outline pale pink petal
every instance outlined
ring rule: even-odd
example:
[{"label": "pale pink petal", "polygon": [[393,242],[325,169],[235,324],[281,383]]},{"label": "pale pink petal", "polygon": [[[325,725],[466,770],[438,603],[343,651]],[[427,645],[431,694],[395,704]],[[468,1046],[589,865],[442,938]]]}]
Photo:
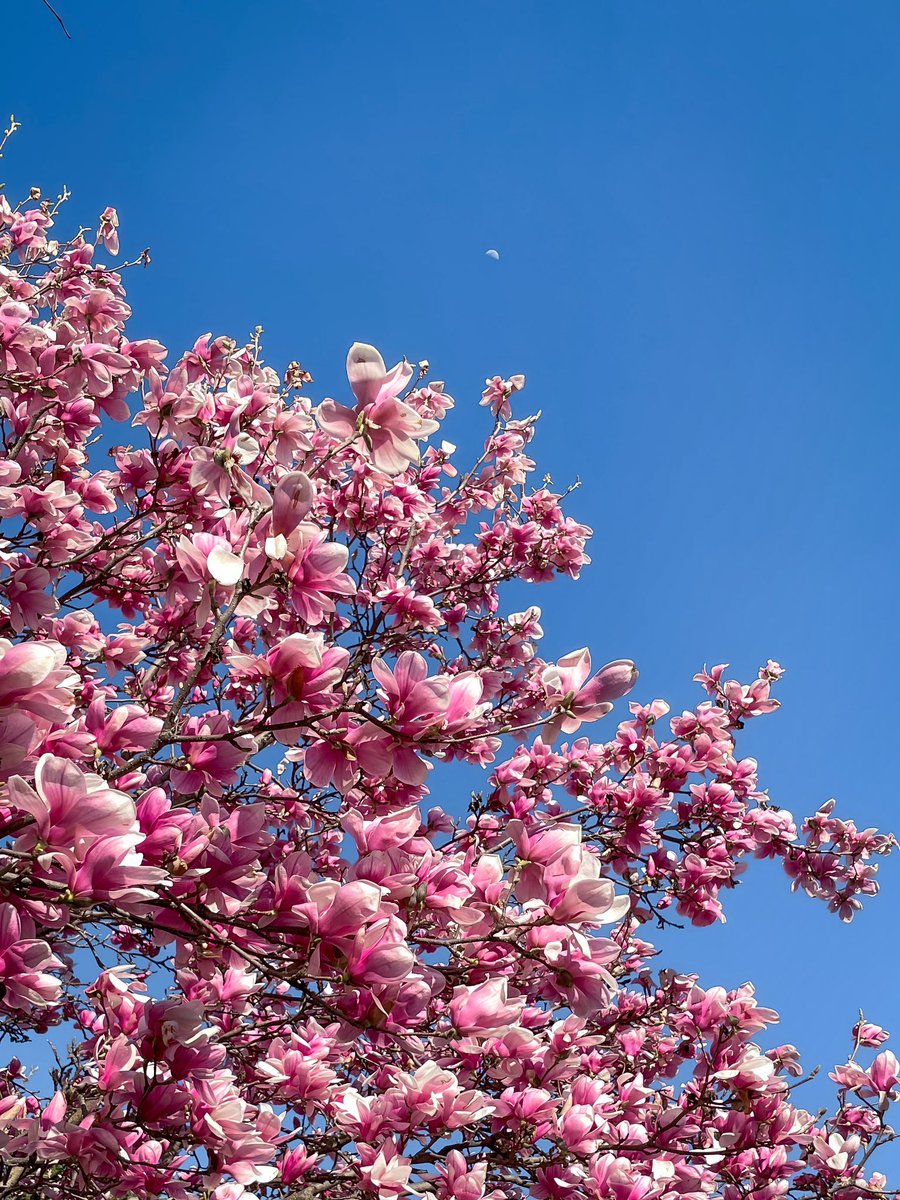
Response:
[{"label": "pale pink petal", "polygon": [[306,474],[300,471],[294,471],[287,474],[280,479],[273,492],[272,530],[274,535],[288,535],[293,532],[309,512],[315,499],[315,489],[313,483]]},{"label": "pale pink petal", "polygon": [[359,404],[364,406],[374,402],[377,398],[386,374],[386,367],[382,357],[374,346],[357,342],[352,345],[348,354],[346,368],[351,388]]},{"label": "pale pink petal", "polygon": [[356,433],[356,414],[350,409],[330,399],[326,399],[318,407],[315,412],[316,421],[324,432],[342,440],[350,438]]},{"label": "pale pink petal", "polygon": [[210,552],[207,560],[209,573],[214,580],[225,586],[233,586],[241,579],[244,573],[244,564],[243,559],[231,552],[221,547],[217,547]]}]

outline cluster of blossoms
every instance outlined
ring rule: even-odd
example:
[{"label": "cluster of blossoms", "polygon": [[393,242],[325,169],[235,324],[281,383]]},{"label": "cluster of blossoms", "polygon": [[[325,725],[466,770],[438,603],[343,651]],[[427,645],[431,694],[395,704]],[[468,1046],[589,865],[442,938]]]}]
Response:
[{"label": "cluster of blossoms", "polygon": [[[798,1051],[763,1036],[777,1017],[745,987],[729,992],[655,966],[647,929],[675,918],[703,926],[722,918],[724,896],[752,858],[779,858],[792,882],[847,919],[876,888],[874,863],[894,842],[821,810],[800,826],[759,788],[756,761],[737,752],[744,722],[772,711],[780,667],[771,661],[748,686],[704,670],[696,708],[673,716],[662,701],[624,703],[599,742],[588,731],[636,686],[635,665],[622,659],[596,669],[586,648],[544,661],[539,608],[507,613],[503,585],[579,575],[590,530],[565,514],[562,495],[530,484],[535,423],[510,407],[525,378],[487,380],[484,453],[466,470],[435,436],[453,400],[422,364],[387,367],[373,346],[351,347],[343,400],[307,398],[310,376],[295,362],[281,375],[262,363],[260,345],[206,335],[174,363],[155,340],[129,340],[114,210],[104,212],[96,239],[52,240],[59,207],[34,195],[26,206],[0,208],[0,1036],[38,1055],[0,1068],[0,1192],[11,1200],[312,1200],[523,1200],[763,1200],[788,1195],[860,1200],[884,1189],[870,1155],[892,1136],[887,1112],[900,1091],[900,1070],[879,1027],[860,1021],[830,1116],[797,1107]],[[468,805],[443,800],[432,772],[452,759],[483,767],[487,786]]]}]

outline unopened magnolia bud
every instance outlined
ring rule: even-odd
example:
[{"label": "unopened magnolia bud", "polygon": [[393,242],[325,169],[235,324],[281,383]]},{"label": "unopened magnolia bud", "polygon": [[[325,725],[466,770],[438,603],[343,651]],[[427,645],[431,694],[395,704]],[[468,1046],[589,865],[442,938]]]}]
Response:
[{"label": "unopened magnolia bud", "polygon": [[607,702],[616,700],[628,694],[634,687],[639,675],[636,665],[630,660],[616,660],[602,667],[596,675],[594,700],[600,702]]}]

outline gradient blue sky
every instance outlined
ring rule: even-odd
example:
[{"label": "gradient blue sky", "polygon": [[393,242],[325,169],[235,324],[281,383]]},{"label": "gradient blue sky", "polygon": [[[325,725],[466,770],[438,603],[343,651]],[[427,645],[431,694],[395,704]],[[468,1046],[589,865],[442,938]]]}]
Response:
[{"label": "gradient blue sky", "polygon": [[[71,220],[89,223],[106,203],[119,207],[126,251],[152,247],[154,266],[131,280],[136,332],[180,349],[208,330],[242,336],[261,323],[273,365],[297,356],[315,374],[314,397],[340,388],[345,349],[355,339],[378,343],[388,359],[428,357],[459,402],[448,435],[468,444],[484,417],[476,402],[486,374],[526,372],[522,409],[544,411],[537,455],[558,484],[584,480],[571,511],[595,528],[594,563],[578,585],[541,590],[549,652],[589,644],[597,660],[631,655],[643,669],[638,695],[693,703],[692,674],[705,662],[729,661],[748,677],[769,655],[787,664],[782,712],[747,732],[774,800],[802,814],[832,796],[863,825],[898,826],[893,691],[898,674],[896,515],[900,290],[900,7],[896,3],[568,0],[485,0],[479,3],[246,2],[125,4],[56,0],[74,36],[68,42],[40,0],[19,0],[0,84],[0,107],[25,123],[2,167],[10,189],[71,187]],[[668,938],[667,960],[729,986],[753,978],[810,1065],[842,1057],[857,1008],[899,1032],[897,929],[900,869],[885,868],[883,895],[847,929],[764,865],[733,895],[726,927]]]}]

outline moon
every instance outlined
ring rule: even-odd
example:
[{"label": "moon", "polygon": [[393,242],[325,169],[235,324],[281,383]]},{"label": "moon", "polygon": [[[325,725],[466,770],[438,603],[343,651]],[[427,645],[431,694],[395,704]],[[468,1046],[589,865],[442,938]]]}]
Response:
[{"label": "moon", "polygon": [[500,257],[499,252],[495,249],[488,249],[485,253],[487,257],[489,257],[496,261],[499,261]]}]

